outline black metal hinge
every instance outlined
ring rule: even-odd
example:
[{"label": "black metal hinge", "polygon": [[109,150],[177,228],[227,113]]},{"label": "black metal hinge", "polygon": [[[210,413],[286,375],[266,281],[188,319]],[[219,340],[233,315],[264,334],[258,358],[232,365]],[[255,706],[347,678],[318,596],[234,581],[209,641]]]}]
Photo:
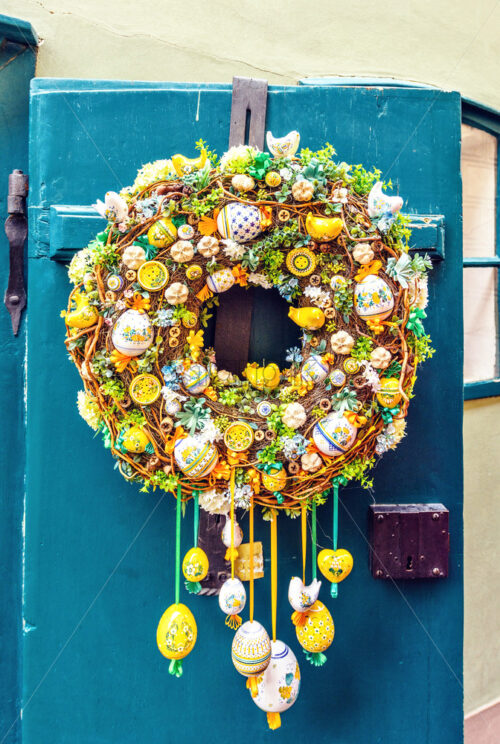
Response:
[{"label": "black metal hinge", "polygon": [[28,175],[24,174],[21,170],[15,169],[9,176],[8,209],[9,216],[6,221],[5,226],[6,235],[9,242],[10,256],[10,268],[8,284],[4,299],[5,304],[11,318],[13,333],[17,336],[22,312],[26,305],[26,295],[24,283],[24,246],[28,232],[27,220],[25,211],[28,188]]}]

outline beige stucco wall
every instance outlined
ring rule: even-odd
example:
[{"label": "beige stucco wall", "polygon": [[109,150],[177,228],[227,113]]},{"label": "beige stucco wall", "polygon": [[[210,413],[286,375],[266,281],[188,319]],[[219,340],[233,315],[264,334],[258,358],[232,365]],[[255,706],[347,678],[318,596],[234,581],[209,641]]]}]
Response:
[{"label": "beige stucco wall", "polygon": [[[176,0],[148,2],[132,0],[2,0],[0,12],[30,20],[43,41],[40,46],[37,71],[38,76],[191,81],[230,81],[234,74],[268,78],[269,82],[293,84],[301,77],[327,75],[395,77],[460,90],[463,95],[500,109],[500,54],[498,48],[500,5],[497,0],[350,0],[342,3],[331,0]],[[466,634],[465,663],[465,703],[467,712],[500,697],[500,487],[500,452],[500,398],[465,405]]]}]

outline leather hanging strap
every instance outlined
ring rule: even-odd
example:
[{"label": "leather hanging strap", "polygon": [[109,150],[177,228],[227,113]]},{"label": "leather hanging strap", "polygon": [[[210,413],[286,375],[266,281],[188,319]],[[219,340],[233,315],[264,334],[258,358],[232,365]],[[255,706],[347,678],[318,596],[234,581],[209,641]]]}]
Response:
[{"label": "leather hanging strap", "polygon": [[[253,304],[253,290],[233,286],[227,298],[223,293],[219,298],[220,304],[217,311],[214,342],[218,367],[234,373],[241,373],[248,360]],[[238,77],[234,77],[233,85],[229,143],[230,147],[245,144],[248,129],[248,144],[262,150],[264,146],[268,84],[266,80]]]}]

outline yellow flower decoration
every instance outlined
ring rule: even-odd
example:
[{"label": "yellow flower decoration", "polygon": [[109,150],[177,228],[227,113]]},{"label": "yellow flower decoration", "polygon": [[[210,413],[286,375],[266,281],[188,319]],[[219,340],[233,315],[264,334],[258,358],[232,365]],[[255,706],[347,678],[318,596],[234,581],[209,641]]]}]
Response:
[{"label": "yellow flower decoration", "polygon": [[244,268],[239,264],[232,269],[232,273],[235,279],[236,283],[243,287],[247,285],[248,281],[248,274]]},{"label": "yellow flower decoration", "polygon": [[143,313],[150,308],[150,302],[149,298],[145,298],[139,293],[134,293],[133,297],[127,303],[130,308],[139,312]]}]

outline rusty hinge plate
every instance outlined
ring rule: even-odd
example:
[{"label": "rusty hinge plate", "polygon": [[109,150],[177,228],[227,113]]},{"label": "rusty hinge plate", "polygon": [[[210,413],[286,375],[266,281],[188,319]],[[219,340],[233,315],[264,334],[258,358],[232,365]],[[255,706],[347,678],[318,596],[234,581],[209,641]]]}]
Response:
[{"label": "rusty hinge plate", "polygon": [[370,505],[370,523],[371,569],[373,577],[379,579],[430,579],[448,577],[449,533],[449,512],[443,505],[439,504],[406,504],[400,505],[378,504]]}]

